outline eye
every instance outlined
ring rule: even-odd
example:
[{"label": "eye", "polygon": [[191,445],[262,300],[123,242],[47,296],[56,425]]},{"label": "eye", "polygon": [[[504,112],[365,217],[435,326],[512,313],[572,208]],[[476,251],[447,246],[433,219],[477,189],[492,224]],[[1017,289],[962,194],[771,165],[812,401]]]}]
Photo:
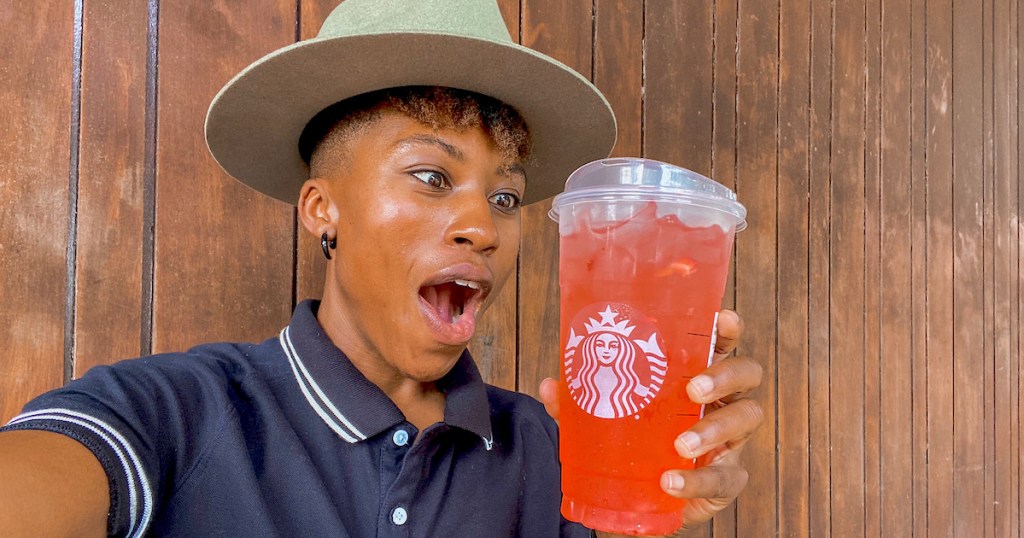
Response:
[{"label": "eye", "polygon": [[445,189],[450,188],[450,183],[447,177],[443,173],[432,170],[423,170],[412,172],[412,175],[424,183],[432,187],[440,189]]},{"label": "eye", "polygon": [[508,210],[512,210],[517,208],[521,205],[521,201],[518,195],[510,192],[502,192],[494,195],[489,199],[491,203],[502,209]]}]

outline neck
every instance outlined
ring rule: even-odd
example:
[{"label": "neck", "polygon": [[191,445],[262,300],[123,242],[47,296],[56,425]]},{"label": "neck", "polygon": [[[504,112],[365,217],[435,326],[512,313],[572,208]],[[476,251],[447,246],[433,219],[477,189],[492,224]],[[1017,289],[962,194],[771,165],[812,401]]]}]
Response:
[{"label": "neck", "polygon": [[388,396],[403,413],[408,421],[421,431],[434,424],[444,420],[444,412],[446,397],[444,393],[437,389],[436,384],[430,383],[430,387],[417,387],[404,384],[390,391],[384,390]]},{"label": "neck", "polygon": [[352,348],[352,339],[345,336],[354,328],[336,302],[331,300],[331,294],[325,293],[317,314],[318,321],[333,344],[339,348],[359,371],[372,383],[382,390],[412,424],[420,431],[444,419],[445,395],[437,386],[435,382],[422,382],[405,376],[371,349]]}]

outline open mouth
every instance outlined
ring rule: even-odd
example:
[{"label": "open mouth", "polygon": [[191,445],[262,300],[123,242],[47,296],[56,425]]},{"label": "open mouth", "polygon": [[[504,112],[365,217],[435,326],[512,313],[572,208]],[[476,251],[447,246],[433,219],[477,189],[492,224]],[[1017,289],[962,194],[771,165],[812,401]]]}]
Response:
[{"label": "open mouth", "polygon": [[466,311],[468,304],[481,292],[481,285],[476,282],[464,280],[455,280],[450,282],[446,282],[435,285],[425,286],[420,289],[420,296],[435,309],[440,319],[451,324],[457,323]]},{"label": "open mouth", "polygon": [[428,324],[437,339],[444,343],[455,345],[463,344],[469,341],[475,329],[476,315],[489,289],[488,282],[456,278],[444,278],[443,281],[424,285],[419,289],[420,305]]}]

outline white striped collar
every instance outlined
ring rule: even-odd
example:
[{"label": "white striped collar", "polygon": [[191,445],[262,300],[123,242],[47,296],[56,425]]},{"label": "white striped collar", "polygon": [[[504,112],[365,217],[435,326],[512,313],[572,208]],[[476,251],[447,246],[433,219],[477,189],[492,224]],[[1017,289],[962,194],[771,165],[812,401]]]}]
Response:
[{"label": "white striped collar", "polygon": [[[297,305],[290,325],[280,332],[279,341],[303,396],[320,419],[340,437],[353,444],[372,437],[404,421],[404,415],[384,393],[364,376],[330,340],[316,319],[315,313],[320,303],[313,301],[305,301]],[[486,388],[472,359],[466,351],[447,376],[438,381],[438,386],[446,392],[445,422],[449,425],[470,431],[481,438],[487,450],[491,449],[493,442]]]}]

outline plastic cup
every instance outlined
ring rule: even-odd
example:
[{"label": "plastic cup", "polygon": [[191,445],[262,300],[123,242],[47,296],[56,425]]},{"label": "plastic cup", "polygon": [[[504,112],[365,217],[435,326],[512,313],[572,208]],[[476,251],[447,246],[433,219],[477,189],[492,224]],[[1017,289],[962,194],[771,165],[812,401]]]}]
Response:
[{"label": "plastic cup", "polygon": [[559,223],[560,255],[562,382],[560,396],[560,456],[562,467],[562,515],[591,528],[623,534],[656,535],[673,533],[681,526],[684,501],[667,495],[659,485],[664,470],[692,468],[695,462],[682,460],[673,448],[673,440],[702,417],[703,407],[690,401],[684,388],[691,378],[707,367],[713,355],[717,321],[726,282],[735,231],[744,229],[746,212],[731,190],[697,173],[659,161],[633,158],[616,158],[592,162],[578,169],[567,179],[565,191],[555,198],[549,216]]}]

